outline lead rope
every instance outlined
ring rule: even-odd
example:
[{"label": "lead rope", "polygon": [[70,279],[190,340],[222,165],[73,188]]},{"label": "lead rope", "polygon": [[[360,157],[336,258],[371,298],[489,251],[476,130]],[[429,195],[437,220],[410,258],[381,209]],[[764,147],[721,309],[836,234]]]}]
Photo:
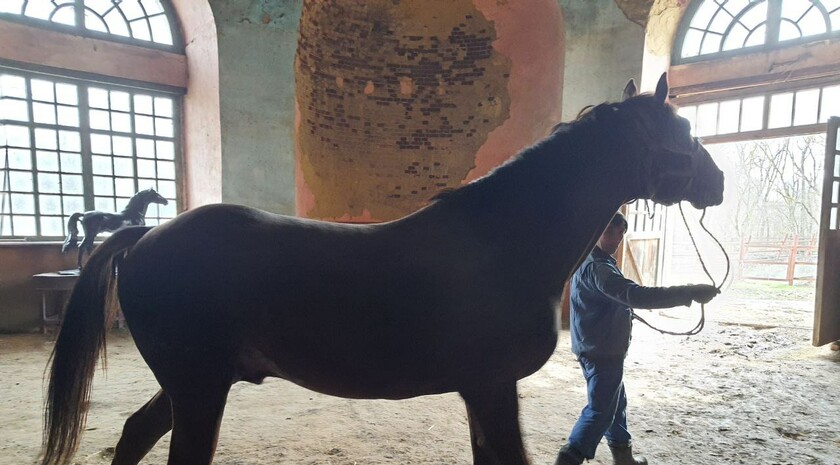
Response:
[{"label": "lead rope", "polygon": [[[720,291],[723,285],[728,278],[730,271],[730,261],[729,257],[721,243],[708,229],[704,223],[706,211],[705,207],[699,221],[701,228],[705,231],[707,235],[713,239],[723,253],[726,263],[726,273],[719,286],[715,281],[708,269],[700,253],[694,237],[686,219],[681,203],[679,203],[679,210],[683,221],[703,270],[714,286]],[[632,317],[654,330],[664,334],[678,336],[690,336],[698,334],[702,331],[705,325],[705,304],[701,304],[701,314],[698,323],[690,330],[683,332],[678,332],[665,330],[655,327],[639,316],[631,309]]]}]

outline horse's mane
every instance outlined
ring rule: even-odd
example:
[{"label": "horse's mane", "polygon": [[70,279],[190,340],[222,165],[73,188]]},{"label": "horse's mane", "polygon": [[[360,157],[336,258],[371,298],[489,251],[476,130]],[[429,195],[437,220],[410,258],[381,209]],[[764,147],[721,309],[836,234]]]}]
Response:
[{"label": "horse's mane", "polygon": [[[655,101],[655,97],[649,93],[645,93],[618,103],[607,102],[596,105],[590,105],[581,109],[573,121],[556,123],[545,138],[522,150],[502,164],[484,176],[463,186],[444,189],[430,199],[434,202],[455,199],[479,194],[474,193],[484,191],[487,184],[507,178],[517,172],[529,165],[538,170],[544,162],[540,161],[548,157],[541,156],[545,151],[564,152],[570,152],[573,146],[568,146],[571,134],[582,135],[597,125],[609,124],[620,109],[632,112],[637,108],[649,105]],[[676,112],[676,107],[666,102],[666,107],[672,112]],[[625,130],[638,132],[644,123],[638,122],[639,126],[635,128]],[[569,158],[570,153],[557,153],[559,157]],[[612,132],[616,133],[622,129],[615,124]],[[615,137],[622,137],[620,133]],[[605,142],[601,140],[596,142]]]}]

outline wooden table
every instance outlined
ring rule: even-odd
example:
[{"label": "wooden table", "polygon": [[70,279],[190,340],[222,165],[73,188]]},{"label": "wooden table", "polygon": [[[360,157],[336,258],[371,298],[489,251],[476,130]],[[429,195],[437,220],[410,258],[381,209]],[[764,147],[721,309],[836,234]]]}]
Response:
[{"label": "wooden table", "polygon": [[[33,281],[35,289],[41,293],[41,300],[42,319],[41,323],[42,331],[45,335],[50,327],[60,325],[63,315],[64,300],[66,299],[66,294],[73,289],[79,277],[78,270],[68,270],[56,272],[41,273],[33,276]],[[60,297],[62,297],[59,309],[51,312],[48,306],[48,295],[55,294]]]}]

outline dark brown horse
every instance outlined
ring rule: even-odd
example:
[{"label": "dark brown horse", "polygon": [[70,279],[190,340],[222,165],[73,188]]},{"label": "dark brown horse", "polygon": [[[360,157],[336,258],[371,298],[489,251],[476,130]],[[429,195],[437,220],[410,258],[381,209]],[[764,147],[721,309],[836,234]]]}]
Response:
[{"label": "dark brown horse", "polygon": [[162,435],[172,429],[168,465],[206,465],[211,463],[229,387],[238,380],[259,383],[266,377],[280,377],[318,392],[341,397],[395,399],[455,391],[466,402],[475,465],[521,465],[529,463],[520,435],[516,381],[537,371],[555,350],[558,329],[556,307],[564,283],[622,203],[639,197],[670,204],[686,199],[699,209],[722,202],[723,176],[701,144],[690,133],[690,125],[665,102],[668,90],[664,75],[654,95],[631,96],[620,103],[599,105],[573,123],[558,125],[550,136],[524,151],[486,177],[438,197],[431,205],[400,220],[376,225],[342,225],[281,216],[241,206],[215,205],[194,209],[161,226],[127,228],[116,233],[96,249],[74,289],[55,349],[50,375],[43,465],[67,464],[76,448],[83,427],[96,357],[103,350],[109,310],[105,306],[117,280],[119,301],[137,346],[163,389],[127,420],[112,463],[136,465]]},{"label": "dark brown horse", "polygon": [[[70,248],[79,247],[77,261],[78,266],[81,270],[84,255],[90,253],[93,248],[96,236],[102,232],[112,232],[127,226],[140,226],[145,225],[145,217],[149,203],[168,205],[168,200],[151,188],[137,192],[131,197],[122,211],[118,213],[113,213],[97,211],[92,211],[72,214],[67,223],[68,235],[62,246],[62,253],[66,253]],[[81,222],[84,235],[83,242],[79,245],[77,222]]]}]

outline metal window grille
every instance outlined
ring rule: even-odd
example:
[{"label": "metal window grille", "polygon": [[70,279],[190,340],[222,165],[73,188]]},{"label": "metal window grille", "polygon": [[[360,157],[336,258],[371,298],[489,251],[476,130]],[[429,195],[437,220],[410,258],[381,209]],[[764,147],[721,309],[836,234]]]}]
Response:
[{"label": "metal window grille", "polygon": [[166,206],[151,204],[147,213],[147,224],[157,224],[176,215],[179,195],[180,101],[177,95],[153,90],[132,88],[70,78],[43,75],[0,67],[0,168],[2,175],[0,194],[0,239],[52,240],[67,234],[66,223],[71,213],[91,210],[118,211],[124,208],[129,198],[139,190],[152,187],[171,202]]}]

